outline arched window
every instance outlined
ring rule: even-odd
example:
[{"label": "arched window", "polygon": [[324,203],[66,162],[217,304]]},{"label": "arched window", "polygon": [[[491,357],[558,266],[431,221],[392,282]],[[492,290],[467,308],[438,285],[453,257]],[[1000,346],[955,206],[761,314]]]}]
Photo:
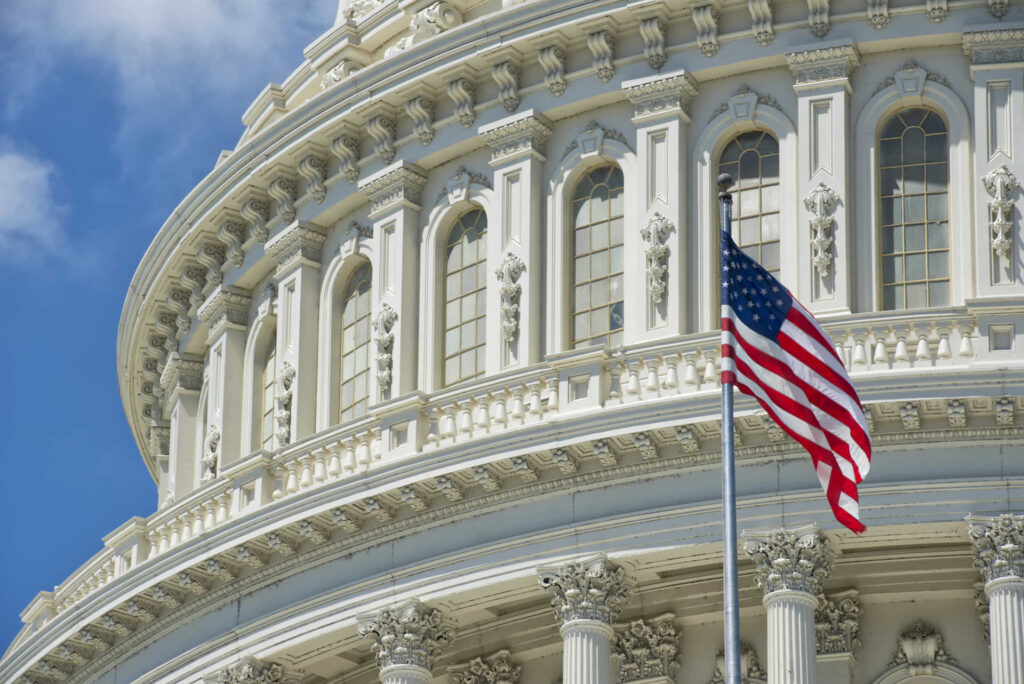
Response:
[{"label": "arched window", "polygon": [[260,448],[267,450],[273,449],[275,392],[277,367],[276,360],[276,332],[272,332],[263,359],[261,381],[260,385],[262,392],[260,426]]},{"label": "arched window", "polygon": [[950,299],[949,237],[948,218],[948,128],[939,114],[925,108],[913,107],[896,112],[885,123],[880,134],[879,149],[880,167],[882,308],[887,310],[949,305]]},{"label": "arched window", "polygon": [[460,216],[449,233],[445,254],[444,316],[444,336],[443,369],[445,386],[482,375],[485,370],[485,332],[487,268],[486,263],[486,243],[487,217],[481,209],[474,209]]},{"label": "arched window", "polygon": [[370,302],[371,268],[369,263],[364,263],[348,278],[341,302],[341,364],[339,418],[341,423],[367,414],[369,400],[370,340]]},{"label": "arched window", "polygon": [[572,348],[593,345],[621,346],[624,317],[623,284],[623,235],[624,231],[623,176],[621,169],[614,165],[604,165],[590,171],[577,184],[573,197],[573,295]]},{"label": "arched window", "polygon": [[756,260],[767,270],[777,276],[781,268],[779,232],[779,146],[775,136],[765,131],[747,131],[736,136],[724,148],[719,161],[719,173],[728,173],[735,181],[732,191],[734,199],[732,233],[734,241],[748,255]]}]

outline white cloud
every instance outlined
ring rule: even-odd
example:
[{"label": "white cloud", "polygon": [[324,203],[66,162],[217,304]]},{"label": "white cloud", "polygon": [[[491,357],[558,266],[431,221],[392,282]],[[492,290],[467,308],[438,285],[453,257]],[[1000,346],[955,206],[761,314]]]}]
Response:
[{"label": "white cloud", "polygon": [[63,223],[65,211],[55,200],[52,183],[54,168],[50,163],[31,154],[17,151],[9,141],[0,138],[0,262],[30,263],[46,257],[65,258],[71,251]]}]

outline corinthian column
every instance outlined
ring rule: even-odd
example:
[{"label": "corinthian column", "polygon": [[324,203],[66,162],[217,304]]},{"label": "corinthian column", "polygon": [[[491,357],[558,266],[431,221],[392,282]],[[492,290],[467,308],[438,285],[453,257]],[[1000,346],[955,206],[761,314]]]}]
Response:
[{"label": "corinthian column", "polygon": [[440,654],[442,646],[452,641],[452,634],[439,610],[433,609],[413,599],[393,609],[384,609],[375,615],[358,618],[360,635],[373,640],[373,648],[380,670],[379,678],[382,684],[429,684],[435,660]]},{"label": "corinthian column", "polygon": [[1024,515],[1005,514],[996,517],[968,516],[969,531],[976,553],[975,564],[980,570],[985,582],[985,593],[988,598],[992,679],[993,684],[1009,684],[1024,681],[1024,548]]},{"label": "corinthian column", "polygon": [[623,569],[613,564],[602,555],[587,560],[572,562],[562,566],[538,568],[540,585],[553,594],[551,603],[557,619],[561,622],[560,633],[563,638],[563,684],[612,684],[611,641],[614,634],[613,624],[629,593]]},{"label": "corinthian column", "polygon": [[767,611],[768,684],[812,684],[815,678],[816,648],[814,615],[823,581],[832,568],[831,552],[815,526],[809,525],[797,529],[744,533],[744,549],[754,562],[756,583],[764,592],[763,602]]}]

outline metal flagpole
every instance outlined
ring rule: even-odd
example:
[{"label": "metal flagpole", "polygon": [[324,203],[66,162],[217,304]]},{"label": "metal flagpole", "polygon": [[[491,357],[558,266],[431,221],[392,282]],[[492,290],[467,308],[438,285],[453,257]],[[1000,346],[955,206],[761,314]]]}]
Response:
[{"label": "metal flagpole", "polygon": [[[733,385],[722,381],[722,443],[723,465],[723,534],[724,578],[723,582],[726,684],[741,684],[740,667],[740,647],[738,602],[737,539],[735,477],[733,415]],[[718,176],[721,230],[731,235],[732,194],[727,190],[734,182],[728,174]],[[729,287],[727,278],[721,277],[721,302],[723,310],[729,299],[728,295]],[[720,253],[720,262],[724,257]]]}]

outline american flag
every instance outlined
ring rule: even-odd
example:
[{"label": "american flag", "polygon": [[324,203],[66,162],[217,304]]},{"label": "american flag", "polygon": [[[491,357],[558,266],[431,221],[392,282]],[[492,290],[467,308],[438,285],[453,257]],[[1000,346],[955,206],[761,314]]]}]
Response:
[{"label": "american flag", "polygon": [[815,320],[771,274],[740,250],[725,231],[721,231],[722,279],[728,294],[722,305],[722,383],[731,383],[742,392],[755,398],[777,424],[807,450],[837,521],[858,534],[866,529],[859,518],[857,485],[869,471],[871,447],[864,413],[854,388],[830,340]]}]

